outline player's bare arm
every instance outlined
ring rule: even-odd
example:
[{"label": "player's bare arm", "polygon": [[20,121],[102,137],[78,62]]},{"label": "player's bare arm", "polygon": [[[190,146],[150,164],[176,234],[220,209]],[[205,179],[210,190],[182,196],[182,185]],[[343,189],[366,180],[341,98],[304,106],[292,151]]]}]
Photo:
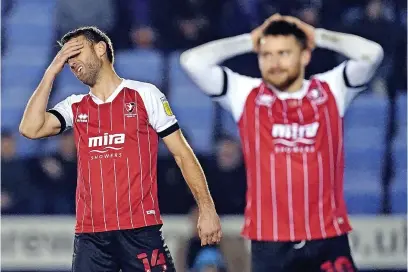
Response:
[{"label": "player's bare arm", "polygon": [[50,113],[46,112],[49,97],[53,83],[56,77],[62,70],[68,59],[80,53],[83,47],[83,43],[74,39],[65,44],[56,56],[46,71],[41,81],[31,97],[27,105],[19,127],[20,133],[24,136],[31,139],[36,139],[50,136],[58,134],[61,129],[61,124],[57,117]]},{"label": "player's bare arm", "polygon": [[163,140],[170,151],[173,155],[197,203],[199,210],[199,216],[198,225],[197,225],[202,245],[218,243],[222,237],[220,221],[218,216],[211,196],[209,191],[204,173],[198,160],[180,130],[178,130],[173,133],[163,138]]}]

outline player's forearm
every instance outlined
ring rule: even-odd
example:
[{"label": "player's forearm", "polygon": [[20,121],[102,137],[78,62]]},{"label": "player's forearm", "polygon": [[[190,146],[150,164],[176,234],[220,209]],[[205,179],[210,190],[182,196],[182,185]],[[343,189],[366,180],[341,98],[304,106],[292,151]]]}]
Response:
[{"label": "player's forearm", "polygon": [[193,195],[200,210],[210,208],[210,209],[214,208],[214,204],[208,188],[205,176],[200,164],[192,150],[186,151],[183,155],[175,156],[175,159]]},{"label": "player's forearm", "polygon": [[223,82],[224,78],[222,68],[218,65],[225,60],[238,55],[250,52],[253,50],[253,45],[250,33],[237,36],[213,41],[191,49],[186,51],[181,55],[180,62],[185,71],[198,86],[208,95],[217,95],[221,93],[223,88]]},{"label": "player's forearm", "polygon": [[26,137],[31,138],[37,138],[36,136],[44,124],[45,122],[46,110],[48,103],[49,97],[55,77],[53,74],[46,73],[42,79],[40,83],[29,100],[25,110],[19,127],[20,133]]},{"label": "player's forearm", "polygon": [[181,63],[184,67],[189,68],[189,66],[194,64],[199,63],[203,65],[211,66],[219,64],[225,60],[241,54],[247,53],[253,51],[253,45],[252,40],[250,34],[245,34],[237,36],[212,41],[194,48],[188,50],[183,53],[181,57]]},{"label": "player's forearm", "polygon": [[325,29],[316,29],[315,34],[316,45],[319,47],[331,50],[341,54],[353,60],[369,63],[374,66],[378,66],[381,62],[383,57],[383,50],[381,46],[377,43],[355,35],[331,31]]}]

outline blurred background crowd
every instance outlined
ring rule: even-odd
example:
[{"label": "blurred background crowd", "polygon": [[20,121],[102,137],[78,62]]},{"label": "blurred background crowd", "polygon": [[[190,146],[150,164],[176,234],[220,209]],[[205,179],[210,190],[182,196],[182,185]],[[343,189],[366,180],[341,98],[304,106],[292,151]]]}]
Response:
[{"label": "blurred background crowd", "polygon": [[[1,29],[2,71],[1,207],[2,214],[75,214],[76,164],[75,146],[71,131],[49,140],[29,141],[18,135],[18,124],[25,104],[38,83],[44,70],[59,49],[56,42],[64,33],[83,25],[94,25],[105,31],[111,38],[116,52],[116,68],[120,76],[154,83],[166,94],[183,130],[196,152],[207,176],[209,186],[220,214],[242,214],[244,210],[246,182],[240,144],[237,131],[229,115],[203,95],[181,70],[178,60],[181,51],[215,39],[249,32],[275,12],[294,15],[315,26],[359,35],[380,43],[385,51],[385,59],[369,90],[356,99],[346,116],[346,158],[345,193],[349,210],[353,214],[373,214],[406,213],[406,122],[407,59],[406,52],[407,2],[402,0],[176,0],[169,1],[156,0],[1,0],[2,25]],[[158,167],[158,180],[160,207],[163,214],[187,214],[194,206],[194,201],[173,159],[161,145]],[[53,105],[71,94],[88,92],[87,88],[76,81],[69,71],[65,69],[56,83],[49,102]],[[308,76],[331,68],[343,60],[342,56],[323,49],[316,49],[307,71]],[[256,55],[248,54],[227,61],[223,64],[245,75],[259,76]],[[209,251],[203,257],[221,261],[216,252]],[[194,257],[188,256],[188,266],[193,266]],[[194,239],[190,242],[192,248],[200,247]]]}]

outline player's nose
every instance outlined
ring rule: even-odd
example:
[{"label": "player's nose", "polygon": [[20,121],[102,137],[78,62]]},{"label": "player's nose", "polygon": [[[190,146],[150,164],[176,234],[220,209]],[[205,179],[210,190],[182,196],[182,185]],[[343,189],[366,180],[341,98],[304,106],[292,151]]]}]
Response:
[{"label": "player's nose", "polygon": [[77,62],[75,60],[71,59],[69,59],[68,62],[68,64],[72,70],[76,70],[75,69],[77,66]]}]

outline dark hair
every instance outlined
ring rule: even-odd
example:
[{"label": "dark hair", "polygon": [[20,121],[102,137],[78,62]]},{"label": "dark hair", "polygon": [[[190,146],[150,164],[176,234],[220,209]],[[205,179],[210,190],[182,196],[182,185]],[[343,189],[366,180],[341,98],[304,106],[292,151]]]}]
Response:
[{"label": "dark hair", "polygon": [[86,39],[92,43],[98,43],[102,41],[106,43],[107,49],[107,56],[110,63],[114,63],[114,52],[112,43],[109,37],[102,31],[96,27],[92,26],[85,26],[87,27],[82,27],[71,31],[65,34],[58,43],[61,47],[67,42],[72,39],[80,36],[84,36]]},{"label": "dark hair", "polygon": [[275,36],[281,35],[286,36],[293,35],[300,44],[304,50],[307,46],[307,37],[306,35],[296,24],[288,22],[283,20],[278,20],[280,21],[275,21],[271,23],[265,28],[263,32],[263,36],[266,36],[270,35]]}]

